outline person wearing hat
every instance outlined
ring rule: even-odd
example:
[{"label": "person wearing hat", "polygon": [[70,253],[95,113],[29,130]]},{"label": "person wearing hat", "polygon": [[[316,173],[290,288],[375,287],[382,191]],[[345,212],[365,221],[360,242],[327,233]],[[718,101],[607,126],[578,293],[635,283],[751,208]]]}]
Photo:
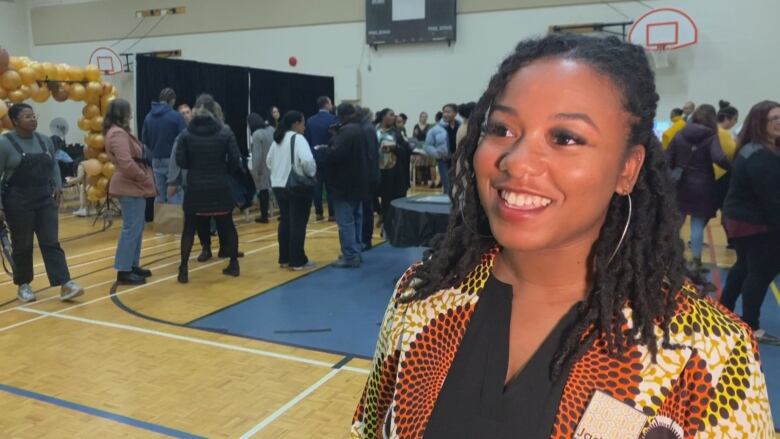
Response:
[{"label": "person wearing hat", "polygon": [[338,228],[342,255],[332,266],[339,268],[355,268],[360,267],[362,246],[361,240],[362,218],[362,200],[368,196],[369,171],[368,167],[366,139],[362,125],[362,114],[357,113],[353,104],[341,103],[337,109],[339,123],[337,132],[330,147],[323,148],[323,161],[330,171],[326,175],[326,188],[333,201]]}]

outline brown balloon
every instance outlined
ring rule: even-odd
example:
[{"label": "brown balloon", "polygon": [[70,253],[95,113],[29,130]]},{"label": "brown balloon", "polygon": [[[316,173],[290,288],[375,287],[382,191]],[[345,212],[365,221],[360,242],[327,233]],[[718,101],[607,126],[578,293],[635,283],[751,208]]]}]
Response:
[{"label": "brown balloon", "polygon": [[7,50],[2,47],[0,47],[0,74],[4,73],[8,68],[10,64],[10,56]]},{"label": "brown balloon", "polygon": [[[105,152],[100,152],[97,157],[97,158],[101,163],[105,163],[109,161],[110,159],[107,153]],[[102,168],[101,171],[102,173]]]},{"label": "brown balloon", "polygon": [[54,100],[58,102],[62,102],[66,101],[69,97],[69,92],[70,88],[68,84],[64,83],[55,83],[58,84],[56,90],[52,90],[52,96]]}]

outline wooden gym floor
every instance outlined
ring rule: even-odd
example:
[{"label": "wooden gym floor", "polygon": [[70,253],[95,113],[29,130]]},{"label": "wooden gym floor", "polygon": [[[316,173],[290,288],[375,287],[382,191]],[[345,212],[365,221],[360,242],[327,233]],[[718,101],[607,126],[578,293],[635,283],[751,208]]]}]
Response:
[{"label": "wooden gym floor", "polygon": [[[88,218],[60,215],[60,233],[73,277],[87,289],[85,295],[70,303],[59,302],[58,289],[49,287],[37,249],[35,261],[37,302],[22,306],[15,300],[16,288],[5,273],[0,274],[0,430],[2,437],[17,438],[197,437],[234,438],[346,438],[352,415],[366,379],[370,361],[157,322],[128,313],[112,302],[110,294],[115,275],[112,265],[120,221],[104,232]],[[155,273],[145,286],[119,288],[115,293],[130,307],[165,321],[183,324],[306,274],[277,268],[276,220],[260,225],[236,216],[243,257],[240,278],[227,278],[220,273],[227,261],[214,259],[205,263],[190,262],[190,283],[184,286],[176,282],[179,242],[175,236],[156,236],[149,226],[144,235],[142,263]],[[321,267],[335,260],[339,252],[336,223],[310,221],[306,243],[307,255]],[[705,250],[705,262],[717,261],[718,266],[729,267],[734,257],[725,248],[721,228],[712,222],[705,240],[712,245]],[[196,258],[200,249],[197,243],[191,257]]]}]

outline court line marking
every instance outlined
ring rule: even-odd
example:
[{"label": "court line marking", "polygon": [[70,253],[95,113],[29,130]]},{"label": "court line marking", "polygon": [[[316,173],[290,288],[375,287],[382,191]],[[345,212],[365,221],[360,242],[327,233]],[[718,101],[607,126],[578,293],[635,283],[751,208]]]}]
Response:
[{"label": "court line marking", "polygon": [[770,286],[774,294],[774,296],[779,306],[780,304],[780,290],[777,285],[775,281],[773,280],[770,284]]},{"label": "court line marking", "polygon": [[[104,257],[73,265],[68,265],[68,269],[71,270],[83,267],[90,265],[94,263],[101,262],[114,259],[116,255],[112,255]],[[172,241],[170,242],[164,243],[151,246],[144,248],[141,250],[150,250],[155,249],[169,245],[174,244],[179,244],[179,241]],[[34,275],[34,279],[42,277],[48,274],[44,271]],[[13,283],[13,280],[9,280],[0,282],[0,286],[8,285]],[[167,250],[170,251],[174,250],[174,248]],[[114,249],[117,247],[113,247]]]},{"label": "court line marking", "polygon": [[90,415],[133,427],[177,438],[186,439],[205,439],[204,437],[156,424],[140,420],[70,401],[65,400],[36,392],[4,384],[0,384],[0,390],[10,394],[39,401],[45,403],[78,412]]},{"label": "court line marking", "polygon": [[[148,283],[130,288],[116,293],[117,296],[136,291],[163,282],[177,278],[177,273],[153,281]],[[107,295],[83,303],[79,303],[74,305],[52,313],[56,315],[112,298]],[[216,261],[206,264],[197,267],[189,270],[190,273],[208,268],[225,262],[218,259]],[[20,322],[4,328],[0,328],[0,333],[4,332],[27,323],[30,323],[39,319],[35,318],[24,322]],[[278,246],[278,243],[274,243],[247,252],[244,254],[249,255]],[[307,232],[307,236],[312,236],[331,229],[338,226],[333,225],[324,229]],[[26,306],[19,306],[4,311],[9,311],[14,309],[21,310],[34,310],[34,308],[30,308]],[[167,266],[178,264],[180,261],[174,261],[164,265]],[[114,280],[103,282],[104,285],[108,283],[113,283]],[[51,300],[59,296],[53,296],[45,300]],[[31,306],[44,301],[30,303]]]},{"label": "court line marking", "polygon": [[[3,310],[0,310],[0,315],[16,310],[28,308],[35,305],[45,303],[59,298],[59,295],[55,295],[35,302],[26,304]],[[248,241],[246,243],[252,243],[277,236],[277,232],[273,232]],[[180,263],[178,259],[177,260],[159,265],[149,267],[150,270],[156,270]],[[112,279],[88,286],[83,288],[86,290],[94,288],[114,283],[114,279]],[[331,226],[325,229],[316,229],[313,231],[307,233],[306,235],[324,231],[336,226]],[[253,250],[244,254],[253,254],[257,251]],[[195,260],[198,256],[191,256],[189,260]],[[195,271],[201,267],[193,269],[189,271]],[[4,332],[5,328],[1,328],[0,332]],[[260,249],[256,249],[258,252],[266,247]],[[209,265],[210,267],[213,263]]]},{"label": "court line marking", "polygon": [[273,413],[264,419],[254,427],[240,437],[240,439],[249,439],[279,418],[316,390],[338,374],[340,370],[338,369],[334,369],[314,383],[278,409]]},{"label": "court line marking", "polygon": [[175,334],[157,330],[130,325],[85,318],[76,316],[52,313],[38,310],[27,309],[23,312],[38,314],[41,318],[51,317],[115,329],[122,330],[188,342],[201,345],[239,352],[248,353],[256,355],[321,367],[332,368],[334,363],[326,362],[318,360],[313,360],[298,356],[273,352],[259,349],[240,346],[193,337]]},{"label": "court line marking", "polygon": [[[102,252],[116,249],[116,245],[111,247],[107,247],[73,255],[66,255],[67,259],[69,260],[82,257],[91,255]],[[142,239],[142,243],[149,241],[161,239],[174,237],[176,235],[164,235],[160,236],[153,236]],[[155,248],[164,245],[174,243],[179,243],[181,239],[177,239],[155,246],[146,248]],[[245,223],[241,224],[236,224],[236,228],[244,227],[252,224],[249,223]],[[34,264],[33,268],[38,268],[44,266],[43,262],[37,263],[39,264]],[[4,272],[0,271],[0,275],[8,275]],[[121,227],[118,229],[121,230]]]}]

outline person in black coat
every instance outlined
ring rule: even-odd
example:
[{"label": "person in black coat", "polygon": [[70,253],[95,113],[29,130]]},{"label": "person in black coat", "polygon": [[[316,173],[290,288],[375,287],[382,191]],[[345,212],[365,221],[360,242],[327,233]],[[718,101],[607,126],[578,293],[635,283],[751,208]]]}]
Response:
[{"label": "person in black coat", "polygon": [[373,216],[375,211],[379,210],[378,193],[380,181],[379,156],[379,144],[376,129],[370,109],[366,108],[359,108],[357,113],[360,113],[360,123],[364,133],[367,157],[368,183],[368,192],[362,203],[363,212],[362,236],[361,241],[364,251],[372,249],[372,240],[374,228]]},{"label": "person in black coat", "polygon": [[240,155],[235,137],[231,130],[221,122],[219,115],[221,111],[212,96],[203,94],[197,99],[193,118],[186,130],[180,136],[176,154],[176,162],[180,168],[187,170],[187,190],[184,197],[184,225],[181,240],[181,261],[178,278],[179,282],[184,283],[188,282],[188,262],[198,222],[208,222],[212,217],[216,220],[217,229],[226,248],[220,250],[231,259],[229,264],[222,272],[227,275],[238,276],[240,272],[238,261],[238,237],[232,216],[234,204],[228,177],[240,169]]},{"label": "person in black coat", "polygon": [[729,188],[723,208],[724,222],[727,234],[734,244],[737,255],[736,263],[731,268],[720,300],[729,310],[735,310],[737,298],[742,297],[743,320],[751,326],[758,341],[779,344],[780,340],[760,327],[760,311],[771,282],[780,272],[780,257],[776,254],[780,246],[780,176],[780,102],[764,101],[755,105],[751,110],[738,137],[738,145]]},{"label": "person in black coat", "polygon": [[338,106],[339,125],[331,147],[323,148],[323,159],[329,170],[325,179],[327,189],[333,201],[339,232],[342,256],[333,266],[340,268],[356,268],[360,266],[362,246],[361,242],[362,214],[362,200],[368,196],[368,176],[366,139],[361,122],[361,114],[357,113],[355,107],[349,103],[343,103]]}]

